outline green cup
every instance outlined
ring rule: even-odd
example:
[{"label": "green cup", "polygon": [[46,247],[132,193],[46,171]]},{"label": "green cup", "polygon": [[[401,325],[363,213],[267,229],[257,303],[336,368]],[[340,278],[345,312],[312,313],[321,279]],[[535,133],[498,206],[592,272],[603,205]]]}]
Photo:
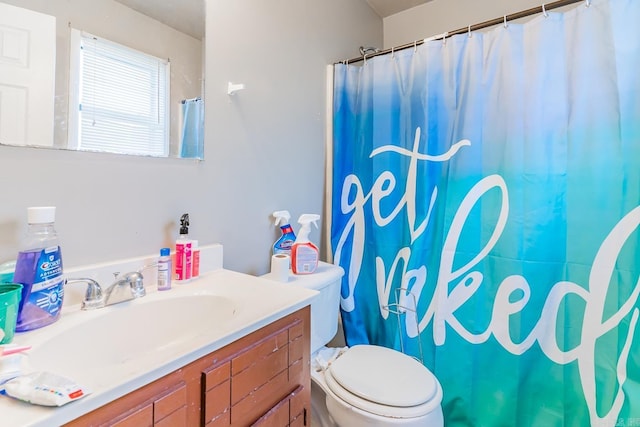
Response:
[{"label": "green cup", "polygon": [[11,342],[14,336],[16,325],[19,306],[22,294],[22,284],[6,283],[2,283],[0,286],[0,329],[4,332],[4,337],[0,340],[0,344],[6,344]]}]

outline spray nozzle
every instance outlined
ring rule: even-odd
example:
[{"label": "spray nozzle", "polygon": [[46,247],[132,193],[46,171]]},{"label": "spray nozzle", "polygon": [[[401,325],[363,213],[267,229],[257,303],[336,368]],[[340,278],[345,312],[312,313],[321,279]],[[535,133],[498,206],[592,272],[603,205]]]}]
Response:
[{"label": "spray nozzle", "polygon": [[276,211],[272,214],[275,219],[274,225],[275,223],[276,227],[278,225],[284,225],[288,223],[290,218],[290,214],[287,210],[283,210],[281,211]]},{"label": "spray nozzle", "polygon": [[180,221],[180,226],[181,224],[180,231],[180,235],[184,235],[188,234],[188,228],[190,224],[189,219],[189,215],[190,214],[186,213],[181,216]]},{"label": "spray nozzle", "polygon": [[299,217],[298,222],[301,226],[295,243],[302,243],[309,242],[309,236],[311,229],[310,224],[313,223],[318,228],[317,222],[320,218],[320,215],[316,214],[303,214]]},{"label": "spray nozzle", "polygon": [[320,218],[320,215],[316,214],[303,214],[298,218],[298,223],[302,225],[308,225],[312,223],[318,228],[317,222]]}]

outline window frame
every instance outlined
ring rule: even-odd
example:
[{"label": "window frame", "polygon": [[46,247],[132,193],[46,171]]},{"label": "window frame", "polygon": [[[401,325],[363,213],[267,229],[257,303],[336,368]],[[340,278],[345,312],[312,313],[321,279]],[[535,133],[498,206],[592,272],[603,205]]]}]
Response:
[{"label": "window frame", "polygon": [[[80,30],[71,28],[70,41],[69,96],[69,111],[68,148],[81,151],[102,152],[139,155],[155,157],[170,157],[170,119],[171,115],[170,94],[170,60],[159,58],[118,43],[109,40]],[[161,80],[157,87],[158,93],[165,92],[156,99],[149,95],[149,103],[157,102],[157,110],[149,110],[160,117],[156,130],[161,128],[161,146],[155,138],[155,144],[135,145],[140,141],[134,137],[135,133],[122,138],[123,132],[108,132],[115,127],[106,125],[102,133],[105,141],[120,134],[113,145],[106,143],[102,146],[97,143],[90,147],[83,147],[82,140],[83,89],[84,45],[89,41],[103,44],[116,51],[120,50],[126,56],[138,57],[157,65],[158,69],[158,76],[164,75],[164,81]],[[149,124],[147,129],[140,120],[125,119],[121,116],[119,125],[134,126],[152,133],[154,127]],[[109,116],[120,115],[123,110],[110,110]]]}]

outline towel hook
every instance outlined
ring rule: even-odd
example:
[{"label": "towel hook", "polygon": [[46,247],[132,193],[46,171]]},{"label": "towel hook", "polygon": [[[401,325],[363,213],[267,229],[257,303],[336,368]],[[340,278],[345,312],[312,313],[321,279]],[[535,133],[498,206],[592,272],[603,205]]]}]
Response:
[{"label": "towel hook", "polygon": [[548,18],[548,14],[545,7],[545,4],[542,4],[542,12],[546,19],[547,16]]},{"label": "towel hook", "polygon": [[508,27],[507,20],[507,15],[504,15],[504,28],[507,28]]}]

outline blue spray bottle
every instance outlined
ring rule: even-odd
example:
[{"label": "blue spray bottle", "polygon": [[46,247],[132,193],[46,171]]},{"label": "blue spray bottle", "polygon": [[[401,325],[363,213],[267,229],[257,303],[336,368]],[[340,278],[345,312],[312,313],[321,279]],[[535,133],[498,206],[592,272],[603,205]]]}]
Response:
[{"label": "blue spray bottle", "polygon": [[296,236],[293,229],[289,223],[290,215],[288,211],[284,210],[285,211],[277,211],[272,214],[275,219],[275,226],[279,225],[282,232],[281,237],[273,244],[273,255],[282,254],[291,255],[291,248],[296,239]]}]

